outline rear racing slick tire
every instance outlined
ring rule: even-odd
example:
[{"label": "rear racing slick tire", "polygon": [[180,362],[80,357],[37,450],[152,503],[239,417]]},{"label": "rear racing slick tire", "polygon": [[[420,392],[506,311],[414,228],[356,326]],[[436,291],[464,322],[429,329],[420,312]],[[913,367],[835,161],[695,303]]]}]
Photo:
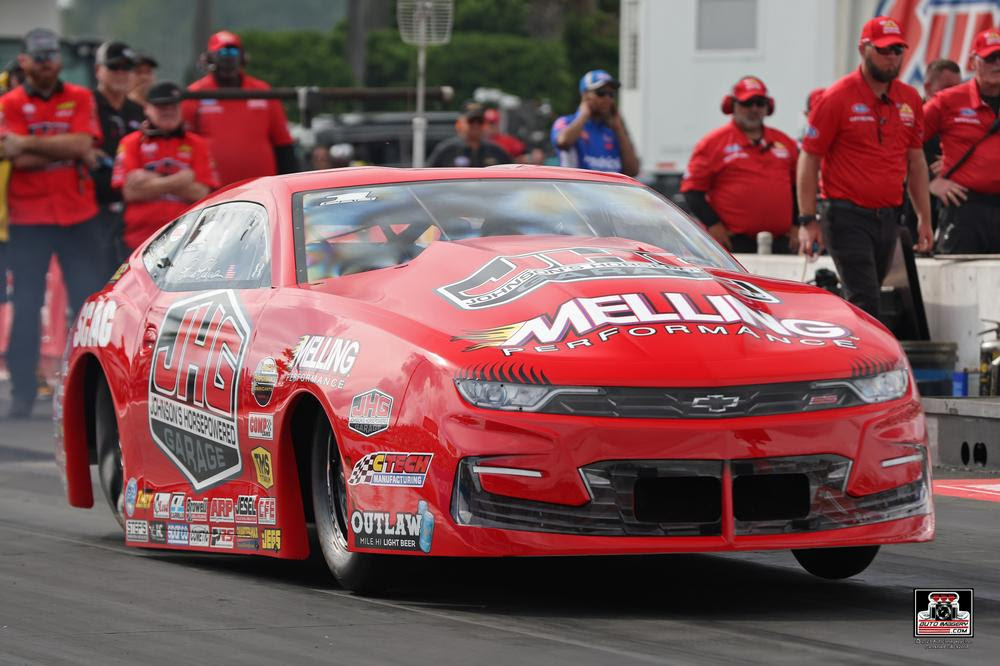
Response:
[{"label": "rear racing slick tire", "polygon": [[95,403],[95,435],[99,484],[115,518],[121,527],[124,527],[123,509],[125,505],[122,456],[118,424],[113,401],[107,381],[102,377],[98,381]]},{"label": "rear racing slick tire", "polygon": [[312,496],[317,538],[325,560],[332,574],[344,588],[357,593],[377,592],[384,588],[388,579],[386,572],[391,556],[352,552],[348,548],[348,517],[347,486],[341,456],[326,415],[320,414],[314,432],[312,444],[311,476]]},{"label": "rear racing slick tire", "polygon": [[793,555],[799,563],[807,572],[822,578],[834,580],[847,578],[858,574],[865,570],[871,563],[879,550],[879,546],[852,547],[824,548],[793,550]]}]

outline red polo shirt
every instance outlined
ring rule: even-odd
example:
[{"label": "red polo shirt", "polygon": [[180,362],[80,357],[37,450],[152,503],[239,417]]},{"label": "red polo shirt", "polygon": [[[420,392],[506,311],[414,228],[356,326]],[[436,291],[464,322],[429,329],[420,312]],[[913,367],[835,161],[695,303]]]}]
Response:
[{"label": "red polo shirt", "polygon": [[897,80],[892,81],[886,95],[880,100],[865,82],[860,68],[827,88],[810,114],[809,123],[802,145],[803,151],[822,157],[821,172],[821,193],[824,198],[849,200],[857,205],[870,208],[895,207],[902,204],[909,149],[922,149],[923,125],[923,109],[921,97],[914,88]]},{"label": "red polo shirt", "polygon": [[[285,113],[279,101],[258,99],[235,100],[197,99],[183,101],[182,108],[187,128],[207,139],[219,170],[220,180],[223,185],[249,178],[276,175],[276,165],[273,150],[275,146],[292,145],[292,139],[288,131]],[[213,75],[208,75],[191,84],[188,90],[219,90]],[[244,74],[241,88],[245,90],[265,90],[271,88],[267,83]]]},{"label": "red polo shirt", "polygon": [[[937,135],[941,138],[943,173],[947,172],[967,151],[972,145],[984,136],[996,117],[992,109],[981,98],[978,85],[974,78],[964,83],[941,91],[925,105],[925,138],[930,139]],[[1000,131],[988,138],[980,144],[969,158],[950,178],[956,182],[976,192],[1000,195]]]},{"label": "red polo shirt", "polygon": [[[130,172],[143,169],[162,175],[171,175],[185,169],[193,169],[196,181],[213,189],[219,186],[218,179],[207,142],[201,137],[189,132],[181,136],[148,136],[140,130],[126,135],[120,142],[112,175],[111,187],[122,188]],[[124,214],[125,227],[124,240],[129,248],[136,248],[161,226],[178,216],[192,204],[173,195],[164,195],[153,200],[127,203]]]},{"label": "red polo shirt", "polygon": [[[12,169],[8,194],[10,223],[25,225],[49,224],[68,226],[87,220],[98,213],[94,191],[94,184],[87,169],[79,162],[65,160],[48,164],[40,169]],[[49,136],[71,133],[87,133],[99,143],[102,137],[91,92],[87,89],[73,84],[60,82],[51,96],[45,98],[30,90],[27,84],[17,87],[0,98],[0,134],[9,133],[22,135]]]},{"label": "red polo shirt", "polygon": [[690,159],[681,188],[682,192],[694,190],[706,192],[708,202],[731,233],[754,235],[761,231],[769,231],[776,235],[786,234],[792,223],[793,207],[792,194],[796,168],[797,150],[794,140],[778,130],[765,126],[761,143],[756,145],[732,122],[711,132],[698,142]]}]

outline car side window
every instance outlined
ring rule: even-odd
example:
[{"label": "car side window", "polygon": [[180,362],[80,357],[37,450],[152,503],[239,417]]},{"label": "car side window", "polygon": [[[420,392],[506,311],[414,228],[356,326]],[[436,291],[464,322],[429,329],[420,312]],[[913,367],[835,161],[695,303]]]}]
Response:
[{"label": "car side window", "polygon": [[159,234],[145,249],[142,256],[143,263],[147,271],[155,283],[162,287],[163,278],[188,233],[196,223],[201,211],[193,211],[183,215],[167,225]]},{"label": "car side window", "polygon": [[158,285],[166,291],[188,291],[219,288],[236,289],[250,289],[271,286],[269,235],[266,210],[260,205],[248,202],[232,202],[204,209],[190,231],[185,234],[182,245],[169,260],[170,264]]}]

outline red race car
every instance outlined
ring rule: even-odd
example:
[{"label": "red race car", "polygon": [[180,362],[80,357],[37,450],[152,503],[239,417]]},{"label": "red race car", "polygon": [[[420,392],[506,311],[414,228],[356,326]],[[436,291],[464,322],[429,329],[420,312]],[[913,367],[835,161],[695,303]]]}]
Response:
[{"label": "red race car", "polygon": [[93,506],[89,463],[97,462],[100,485],[131,546],[306,558],[311,521],[327,563],[344,587],[362,591],[385,583],[394,556],[537,556],[791,549],[806,570],[829,579],[854,575],[870,564],[880,544],[931,540],[935,531],[925,421],[909,367],[898,343],[878,322],[834,295],[807,285],[751,276],[695,223],[653,191],[623,176],[521,165],[480,169],[349,169],[258,179],[216,193],[154,235],[83,308],[70,335],[63,383],[56,396],[57,458],[72,506]]}]

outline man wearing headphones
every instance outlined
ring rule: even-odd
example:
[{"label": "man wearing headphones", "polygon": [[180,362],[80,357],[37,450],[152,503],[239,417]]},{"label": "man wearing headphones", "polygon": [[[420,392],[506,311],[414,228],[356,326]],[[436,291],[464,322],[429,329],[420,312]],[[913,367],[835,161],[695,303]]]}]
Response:
[{"label": "man wearing headphones", "polygon": [[[239,100],[193,99],[183,101],[182,112],[188,129],[206,138],[217,163],[221,186],[249,178],[296,172],[298,166],[284,111],[278,100],[256,99]],[[192,91],[215,90],[226,88],[250,90],[265,90],[271,88],[268,84],[245,73],[244,69],[247,59],[239,36],[227,31],[220,31],[210,37],[204,59],[209,73],[187,87]]]},{"label": "man wearing headphones", "polygon": [[773,251],[780,254],[795,251],[795,239],[790,232],[795,218],[794,189],[797,150],[795,141],[781,131],[764,125],[764,118],[774,112],[774,103],[762,81],[756,77],[746,76],[739,80],[722,102],[722,113],[733,116],[731,122],[711,132],[700,140],[690,158],[681,188],[692,211],[706,226],[710,234],[722,245],[733,252],[756,252],[757,234],[765,230],[773,235]]}]

